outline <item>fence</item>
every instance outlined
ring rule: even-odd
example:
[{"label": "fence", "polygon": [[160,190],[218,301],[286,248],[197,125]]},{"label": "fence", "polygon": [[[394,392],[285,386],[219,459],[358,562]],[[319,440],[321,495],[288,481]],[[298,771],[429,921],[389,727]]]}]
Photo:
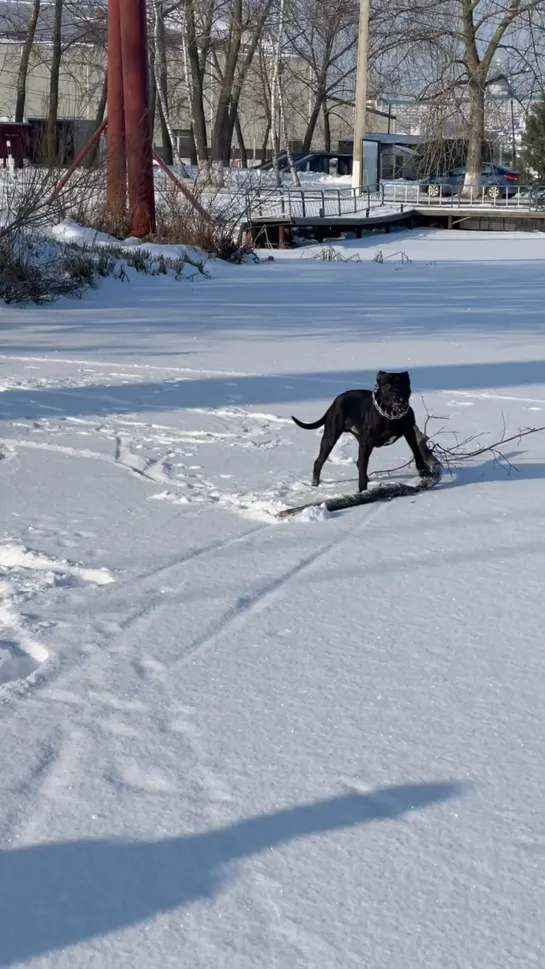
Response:
[{"label": "fence", "polygon": [[260,218],[314,218],[341,217],[361,213],[370,214],[371,209],[384,206],[384,186],[363,187],[361,194],[348,186],[336,189],[292,188],[259,189],[247,193],[245,207],[247,222]]},{"label": "fence", "polygon": [[518,209],[528,211],[539,211],[545,208],[545,186],[540,185],[518,186],[476,185],[464,187],[463,192],[448,185],[434,184],[428,186],[417,183],[397,183],[393,182],[384,184],[384,197],[387,202],[399,206],[411,205],[420,208],[425,206],[459,208]]},{"label": "fence", "polygon": [[278,188],[257,188],[245,195],[245,217],[247,221],[265,218],[287,218],[291,219],[310,218],[340,218],[360,214],[367,218],[372,211],[386,206],[390,209],[403,212],[407,206],[414,208],[433,207],[458,208],[503,209],[527,211],[545,211],[545,186],[537,185],[509,187],[485,185],[465,186],[463,195],[451,187],[438,184],[433,185],[431,194],[428,187],[416,182],[386,182],[378,186],[365,186],[360,193],[350,187],[328,188],[320,189],[315,187],[301,188],[284,187]]}]

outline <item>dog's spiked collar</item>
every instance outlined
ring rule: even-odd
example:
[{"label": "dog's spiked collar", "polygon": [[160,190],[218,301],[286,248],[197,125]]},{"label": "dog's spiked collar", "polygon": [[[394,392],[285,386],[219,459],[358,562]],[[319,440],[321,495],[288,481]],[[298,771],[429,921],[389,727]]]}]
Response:
[{"label": "dog's spiked collar", "polygon": [[406,416],[409,410],[409,403],[402,411],[394,411],[388,412],[379,404],[375,390],[372,395],[373,404],[380,415],[386,419],[391,420],[398,420]]}]

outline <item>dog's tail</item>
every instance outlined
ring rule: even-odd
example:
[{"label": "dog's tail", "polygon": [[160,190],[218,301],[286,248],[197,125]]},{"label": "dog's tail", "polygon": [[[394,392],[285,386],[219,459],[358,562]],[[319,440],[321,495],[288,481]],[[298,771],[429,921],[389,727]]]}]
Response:
[{"label": "dog's tail", "polygon": [[306,423],[301,421],[292,415],[291,419],[295,422],[294,423],[303,429],[307,429],[309,430],[313,429],[317,429],[325,425],[326,415],[322,416],[319,420],[311,423]]}]

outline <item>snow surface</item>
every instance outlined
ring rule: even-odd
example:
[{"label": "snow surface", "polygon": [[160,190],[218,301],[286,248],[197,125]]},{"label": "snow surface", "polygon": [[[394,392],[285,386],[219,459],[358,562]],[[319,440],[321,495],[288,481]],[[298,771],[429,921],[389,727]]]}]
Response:
[{"label": "snow surface", "polygon": [[[545,424],[545,239],[540,236],[426,231],[374,236],[336,248],[362,262],[315,262],[311,250],[275,254],[275,261],[239,267],[214,264],[212,278],[190,282],[131,274],[129,284],[108,279],[82,299],[36,308],[0,307],[0,473],[2,484],[0,695],[0,965],[76,969],[519,969],[543,967],[545,897],[543,635],[545,434],[531,436],[504,448],[518,469],[507,475],[487,454],[420,496],[328,515],[321,509],[279,524],[274,511],[316,496],[307,485],[320,436],[293,426],[290,413],[311,421],[343,388],[372,385],[376,368],[410,368],[418,421],[425,422],[420,393],[441,428],[494,441],[506,429]],[[354,489],[354,444],[347,438],[326,465],[320,496]],[[403,463],[408,449],[401,443],[372,455],[374,472]]]}]

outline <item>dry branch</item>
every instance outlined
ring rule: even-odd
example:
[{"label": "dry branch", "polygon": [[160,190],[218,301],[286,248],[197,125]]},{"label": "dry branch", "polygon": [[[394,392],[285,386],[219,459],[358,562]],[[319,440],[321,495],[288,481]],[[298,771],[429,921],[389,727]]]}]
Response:
[{"label": "dry branch", "polygon": [[[485,434],[478,434],[459,440],[456,432],[446,432],[443,426],[434,434],[428,435],[428,427],[431,421],[443,421],[449,419],[430,414],[423,402],[426,413],[426,421],[424,427],[423,438],[433,454],[445,467],[452,474],[453,468],[461,463],[474,459],[488,453],[492,454],[496,463],[509,473],[519,471],[502,449],[504,445],[514,442],[519,442],[525,437],[545,430],[545,426],[518,429],[517,433],[507,436],[507,428],[504,419],[502,434],[500,438],[492,444],[484,445],[468,449],[470,445],[482,439]],[[396,467],[377,472],[373,474],[388,475],[409,468],[412,463],[412,459]],[[455,442],[453,446],[447,446],[439,442],[436,438],[447,433],[451,433]]]}]

